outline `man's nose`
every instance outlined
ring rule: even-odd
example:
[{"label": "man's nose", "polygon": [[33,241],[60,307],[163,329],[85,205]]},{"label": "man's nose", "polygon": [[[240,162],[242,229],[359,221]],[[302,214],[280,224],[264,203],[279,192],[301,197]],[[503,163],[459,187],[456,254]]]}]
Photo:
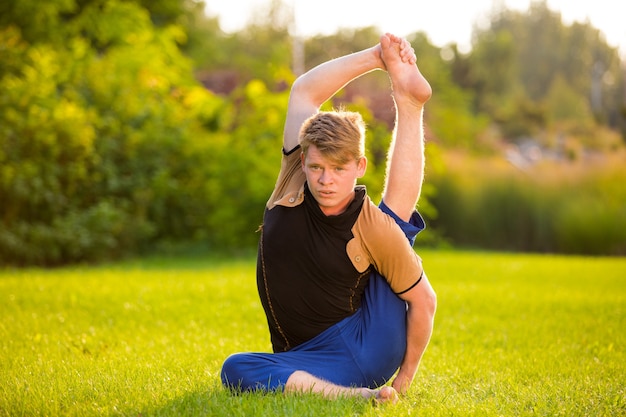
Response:
[{"label": "man's nose", "polygon": [[327,184],[332,182],[332,177],[331,173],[327,170],[323,170],[319,178],[319,182],[323,184]]}]

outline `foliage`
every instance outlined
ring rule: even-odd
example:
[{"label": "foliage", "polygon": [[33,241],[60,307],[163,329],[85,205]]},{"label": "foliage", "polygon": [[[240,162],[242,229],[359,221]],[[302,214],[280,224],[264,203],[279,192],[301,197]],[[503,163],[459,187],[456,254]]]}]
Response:
[{"label": "foliage", "polygon": [[224,34],[219,27],[219,20],[205,16],[202,4],[198,5],[187,13],[185,30],[191,35],[182,47],[194,60],[197,77],[210,87],[228,94],[236,87],[257,79],[262,81],[273,91],[286,89],[295,78],[291,69],[292,47],[292,39],[289,33],[291,20],[290,8],[279,0],[268,0],[268,4],[257,8],[255,16],[243,30],[233,34]]},{"label": "foliage", "polygon": [[436,141],[447,147],[460,148],[472,148],[484,151],[489,148],[481,138],[485,135],[489,123],[485,113],[471,111],[474,98],[473,92],[463,89],[454,83],[452,71],[447,61],[443,59],[441,50],[431,45],[425,35],[419,33],[409,39],[417,52],[419,69],[427,78],[433,89],[433,95],[425,107],[425,117],[427,132],[427,139]]},{"label": "foliage", "polygon": [[221,129],[221,140],[215,142],[213,152],[217,157],[216,162],[208,167],[203,193],[211,198],[206,220],[211,232],[211,243],[242,249],[253,247],[259,238],[255,233],[262,221],[263,210],[277,177],[281,158],[283,121],[287,103],[287,92],[270,94],[264,83],[259,80],[254,80],[232,94],[229,116]]},{"label": "foliage", "polygon": [[[290,8],[278,0],[258,10],[254,19],[239,33],[223,34],[217,18],[205,17],[203,2],[187,0],[54,0],[43,2],[22,0],[0,4],[0,171],[0,263],[50,265],[107,259],[138,253],[153,248],[200,242],[212,249],[247,250],[254,247],[264,204],[276,178],[288,87],[294,80]],[[431,222],[431,241],[437,241],[456,228],[443,205],[457,181],[454,171],[449,179],[442,161],[449,148],[467,149],[482,155],[500,153],[502,140],[531,136],[545,149],[558,149],[570,162],[584,161],[588,152],[618,153],[624,146],[617,129],[626,129],[622,112],[624,79],[618,55],[589,24],[562,25],[559,15],[549,10],[545,2],[534,2],[528,15],[503,9],[493,14],[489,28],[477,28],[472,52],[462,55],[453,44],[442,49],[433,46],[423,32],[408,36],[417,52],[419,66],[435,90],[425,110],[428,164],[435,176],[427,179],[419,208]],[[362,113],[368,125],[368,174],[363,180],[375,200],[381,195],[385,161],[394,114],[387,75],[379,71],[355,81],[326,106],[346,105]],[[571,243],[590,236],[579,224],[577,207],[564,206],[550,223],[548,239],[522,239],[514,248],[622,253],[621,237],[605,238],[609,223],[595,229],[599,243],[589,250]],[[378,28],[369,27],[303,40],[306,67],[378,42]],[[493,212],[508,204],[536,214],[554,202],[547,191],[545,201],[523,187],[493,186],[488,177],[480,193]],[[622,219],[620,206],[611,206],[610,219]],[[605,214],[591,198],[587,204],[590,212]],[[554,190],[574,190],[575,186],[554,186]]]},{"label": "foliage", "polygon": [[438,191],[432,202],[440,216],[432,222],[440,232],[455,245],[478,247],[503,250],[572,253],[602,255],[626,255],[626,195],[622,185],[626,179],[626,173],[623,169],[624,154],[612,158],[603,157],[597,162],[588,158],[577,162],[563,162],[559,165],[549,164],[530,166],[522,171],[502,161],[490,159],[471,160],[460,155],[446,159],[447,174],[429,176]]},{"label": "foliage", "polygon": [[189,63],[179,52],[176,43],[183,33],[174,26],[161,31],[155,30],[146,11],[131,3],[111,2],[87,4],[71,20],[68,31],[83,33],[65,43],[45,40],[29,43],[18,26],[5,27],[0,33],[4,66],[0,81],[2,95],[0,121],[2,132],[0,144],[0,193],[2,201],[0,237],[0,261],[18,264],[52,264],[85,260],[97,260],[135,251],[151,239],[189,237],[202,231],[204,224],[194,217],[206,204],[198,202],[202,185],[195,167],[206,162],[201,152],[194,152],[194,140],[206,140],[207,132],[201,129],[200,122],[213,118],[222,101],[196,85],[190,74]]},{"label": "foliage", "polygon": [[240,351],[269,351],[270,345],[265,318],[255,289],[255,259],[157,258],[86,268],[0,270],[0,410],[0,416],[29,415],[127,415],[332,416],[569,415],[622,415],[626,412],[625,393],[624,274],[626,262],[623,258],[598,258],[420,251],[439,300],[434,333],[411,390],[397,406],[375,407],[364,401],[347,400],[327,401],[310,395],[252,394],[232,396],[221,387],[219,373],[222,362],[229,354]]},{"label": "foliage", "polygon": [[[495,9],[488,26],[475,30],[472,53],[467,60],[467,69],[457,81],[462,85],[475,91],[477,108],[490,114],[500,125],[506,138],[513,140],[523,136],[536,135],[538,130],[549,128],[560,109],[555,108],[554,93],[568,89],[568,99],[580,107],[575,113],[559,114],[560,117],[584,124],[607,125],[626,134],[626,125],[622,112],[624,105],[624,69],[617,50],[607,45],[600,32],[588,23],[577,23],[567,26],[562,23],[560,14],[549,9],[546,0],[532,2],[528,13],[505,9]],[[585,111],[582,120],[578,118],[580,111]]]}]

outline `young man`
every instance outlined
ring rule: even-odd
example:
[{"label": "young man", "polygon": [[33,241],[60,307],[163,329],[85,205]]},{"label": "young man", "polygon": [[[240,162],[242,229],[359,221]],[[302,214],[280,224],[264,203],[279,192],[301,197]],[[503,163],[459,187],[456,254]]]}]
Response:
[{"label": "young man", "polygon": [[[260,298],[267,316],[274,353],[244,353],[232,355],[224,363],[221,374],[224,385],[234,389],[318,392],[330,398],[338,396],[359,396],[393,401],[410,386],[432,331],[436,302],[435,294],[412,247],[416,234],[424,228],[423,220],[415,210],[423,179],[424,159],[422,117],[424,103],[430,98],[432,90],[415,65],[414,51],[405,40],[386,33],[377,46],[323,63],[297,79],[292,88],[284,132],[283,161],[276,187],[267,204],[259,245],[257,280]],[[386,70],[390,76],[396,108],[396,126],[390,150],[385,188],[380,208],[373,205],[362,186],[356,186],[356,180],[364,174],[367,162],[364,155],[364,124],[359,114],[348,112],[319,112],[321,105],[352,80],[374,70]],[[377,388],[389,380],[398,371],[390,387]]]}]

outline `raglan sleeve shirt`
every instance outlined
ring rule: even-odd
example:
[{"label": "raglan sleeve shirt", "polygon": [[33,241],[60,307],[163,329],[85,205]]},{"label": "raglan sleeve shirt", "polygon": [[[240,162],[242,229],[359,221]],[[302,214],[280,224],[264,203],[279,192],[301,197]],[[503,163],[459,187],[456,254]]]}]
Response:
[{"label": "raglan sleeve shirt", "polygon": [[[416,254],[404,233],[392,217],[382,212],[370,199],[366,197],[359,217],[355,223],[352,230],[354,238],[347,243],[346,251],[356,269],[360,272],[364,272],[372,265],[380,274],[386,278],[393,291],[399,295],[409,290],[419,283],[422,276],[423,270],[421,258]],[[301,167],[300,156],[300,147],[298,146],[292,150],[283,154],[281,168],[274,191],[267,203],[267,208],[272,209],[275,205],[294,206],[300,204],[304,197],[303,186],[306,179]],[[423,226],[423,219],[417,214],[420,224],[420,231]]]}]

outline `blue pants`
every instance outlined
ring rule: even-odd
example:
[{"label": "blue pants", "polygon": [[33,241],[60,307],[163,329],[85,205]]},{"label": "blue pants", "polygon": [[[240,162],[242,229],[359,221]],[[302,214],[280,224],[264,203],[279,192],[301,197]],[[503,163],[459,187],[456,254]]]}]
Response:
[{"label": "blue pants", "polygon": [[[229,356],[223,365],[221,373],[222,384],[232,389],[246,391],[262,390],[267,391],[282,390],[288,379],[295,371],[304,371],[312,375],[338,385],[375,388],[386,383],[400,366],[406,347],[406,303],[393,293],[384,277],[374,271],[371,275],[361,306],[355,313],[327,329],[312,339],[286,352],[272,353],[240,353]],[[416,211],[409,224],[398,218],[383,202],[380,206],[381,210],[392,216],[405,233],[412,245],[415,237],[424,227],[424,221]]]}]

